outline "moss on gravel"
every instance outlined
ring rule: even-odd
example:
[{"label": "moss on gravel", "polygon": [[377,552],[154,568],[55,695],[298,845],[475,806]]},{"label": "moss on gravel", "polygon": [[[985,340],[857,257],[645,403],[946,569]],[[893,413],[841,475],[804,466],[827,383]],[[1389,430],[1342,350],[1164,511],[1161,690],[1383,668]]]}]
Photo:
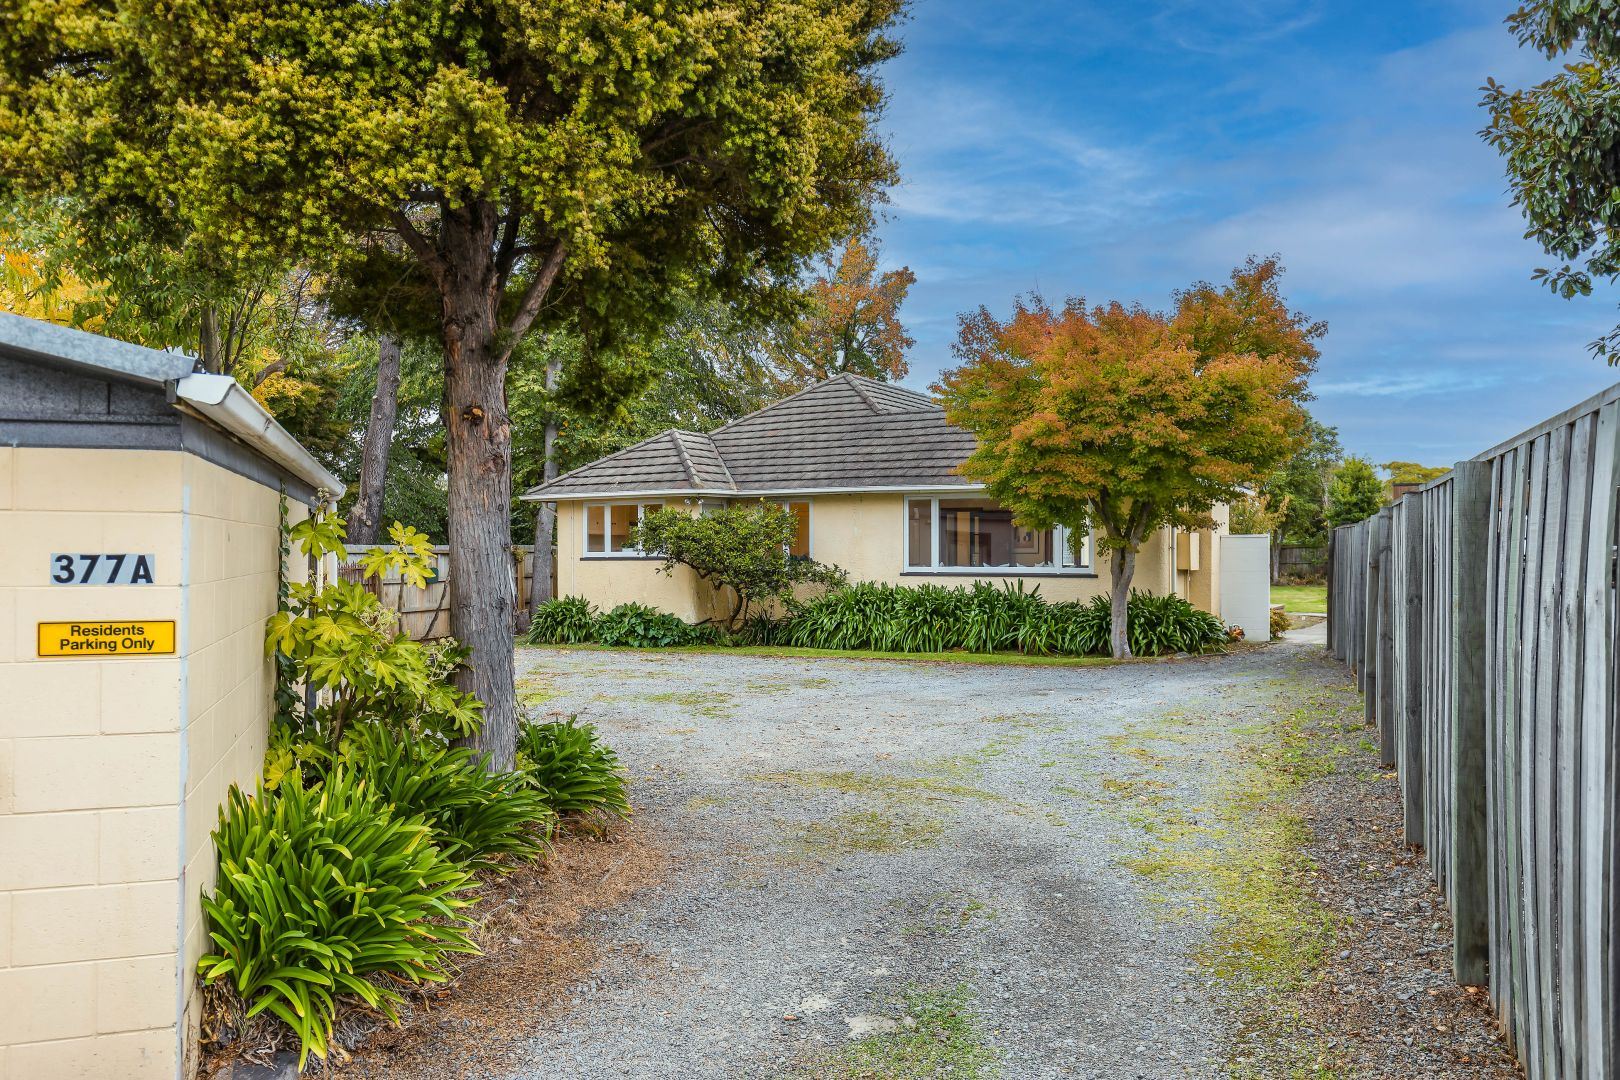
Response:
[{"label": "moss on gravel", "polygon": [[800,828],[789,844],[790,850],[801,856],[811,858],[834,858],[849,854],[895,854],[905,850],[936,844],[945,834],[945,823],[940,818],[913,814],[898,815],[887,811],[866,810],[841,813],[829,820],[809,823]]},{"label": "moss on gravel", "polygon": [[820,1080],[988,1080],[1000,1071],[995,1067],[1000,1056],[985,1038],[965,985],[949,989],[908,989],[900,1002],[904,1011],[896,1030],[869,1036],[793,1075]]},{"label": "moss on gravel", "polygon": [[[1236,743],[1226,752],[1233,763],[1207,794],[1209,806],[1172,808],[1161,794],[1165,786],[1145,776],[1104,778],[1103,793],[1122,802],[1121,814],[1144,833],[1145,843],[1122,864],[1161,889],[1167,916],[1210,919],[1210,942],[1196,955],[1201,967],[1243,1001],[1244,1028],[1267,1029],[1295,1021],[1289,995],[1319,974],[1333,940],[1333,920],[1305,887],[1312,865],[1305,851],[1310,833],[1293,800],[1308,781],[1333,773],[1342,750],[1322,735],[1323,727],[1337,722],[1338,709],[1315,688],[1288,680],[1266,680],[1279,702],[1269,716],[1229,729]],[[1234,1054],[1228,1063],[1232,1077],[1330,1078],[1316,1047],[1308,1043],[1279,1048],[1259,1066]],[[1192,743],[1195,725],[1179,716],[1141,725],[1110,740],[1117,752],[1155,769],[1167,759],[1143,744]]]}]

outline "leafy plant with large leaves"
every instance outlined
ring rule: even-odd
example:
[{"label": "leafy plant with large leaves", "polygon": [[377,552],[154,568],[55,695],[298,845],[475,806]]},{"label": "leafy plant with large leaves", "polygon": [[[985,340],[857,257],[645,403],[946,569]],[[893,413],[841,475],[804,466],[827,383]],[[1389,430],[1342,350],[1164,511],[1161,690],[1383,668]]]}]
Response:
[{"label": "leafy plant with large leaves", "polygon": [[566,720],[525,724],[520,727],[518,751],[519,769],[528,785],[540,793],[555,813],[589,816],[628,817],[631,813],[625,777],[615,752],[600,739],[593,727],[571,716]]},{"label": "leafy plant with large leaves", "polygon": [[[281,678],[321,690],[323,700],[312,709],[295,696],[282,698],[291,709],[285,719],[304,740],[315,740],[336,752],[349,725],[366,722],[390,725],[401,731],[430,731],[447,738],[467,737],[479,730],[482,703],[455,688],[449,678],[465,655],[449,638],[430,644],[414,641],[400,629],[398,617],[359,581],[336,580],[323,584],[313,581],[286,583],[284,607],[269,619],[266,630],[266,654],[283,656]],[[422,586],[433,568],[434,557],[425,535],[396,522],[390,530],[393,547],[369,549],[359,560],[361,577],[379,579],[394,573],[407,584]],[[290,528],[290,539],[312,563],[329,554],[345,555],[343,519],[329,510],[319,509]]]},{"label": "leafy plant with large leaves", "polygon": [[459,894],[471,886],[472,878],[433,842],[433,829],[419,816],[399,817],[354,773],[340,766],[313,790],[292,783],[251,797],[233,786],[213,836],[220,867],[215,890],[202,898],[213,949],[198,962],[204,982],[227,981],[246,1004],[248,1017],[267,1011],[282,1019],[299,1037],[301,1069],[310,1054],[327,1055],[340,995],[352,995],[395,1021],[401,996],[388,980],[443,981],[445,962],[456,953],[475,953],[464,911],[470,901]]}]

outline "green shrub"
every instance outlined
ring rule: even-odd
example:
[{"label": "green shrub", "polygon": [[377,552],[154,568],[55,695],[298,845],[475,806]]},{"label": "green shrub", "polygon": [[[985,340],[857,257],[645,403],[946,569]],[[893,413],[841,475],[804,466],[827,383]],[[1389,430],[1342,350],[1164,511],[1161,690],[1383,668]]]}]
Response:
[{"label": "green shrub", "polygon": [[638,603],[624,603],[598,618],[596,626],[597,642],[605,646],[616,647],[653,648],[706,643],[712,639],[712,631],[706,634],[702,628],[691,626],[676,616]]},{"label": "green shrub", "polygon": [[1197,653],[1213,650],[1228,640],[1227,628],[1213,615],[1195,608],[1185,599],[1175,596],[1162,596],[1133,592],[1129,602],[1128,625],[1127,631],[1132,654],[1139,656],[1151,656],[1177,652]]},{"label": "green shrub", "polygon": [[420,817],[432,831],[434,840],[453,860],[475,867],[494,867],[504,860],[530,860],[542,853],[556,817],[541,795],[528,787],[521,772],[489,773],[477,762],[471,749],[447,746],[427,737],[400,737],[380,726],[357,729],[343,750],[346,763],[399,817]]},{"label": "green shrub", "polygon": [[737,629],[755,607],[775,601],[786,602],[805,587],[833,587],[845,583],[845,571],[789,553],[799,526],[796,517],[786,508],[762,501],[729,505],[717,512],[696,515],[670,506],[648,515],[631,532],[627,541],[646,553],[662,557],[661,573],[672,574],[676,566],[686,566],[701,580],[734,598],[733,608],[725,621],[727,630]]},{"label": "green shrub", "polygon": [[378,978],[443,981],[443,965],[452,953],[475,953],[459,894],[472,879],[432,842],[431,828],[419,817],[399,818],[355,775],[338,766],[316,790],[291,784],[250,797],[233,786],[213,837],[220,865],[216,890],[202,901],[214,950],[200,959],[199,971],[205,982],[227,980],[246,1003],[249,1017],[268,1010],[289,1025],[300,1039],[300,1069],[310,1053],[327,1055],[339,995],[350,994],[397,1022],[398,993]]},{"label": "green shrub", "polygon": [[523,724],[518,735],[519,771],[556,814],[627,817],[631,814],[625,777],[615,752],[600,739],[592,725],[579,723],[576,716],[563,721]]},{"label": "green shrub", "polygon": [[[866,583],[835,591],[795,607],[790,618],[770,629],[777,642],[809,648],[895,652],[1004,651],[1059,655],[1108,655],[1111,619],[1108,597],[1096,597],[1087,602],[1046,603],[1037,587],[1026,589],[1022,581],[999,586],[982,583],[952,588],[929,584],[913,587]],[[1204,651],[1225,642],[1225,632],[1218,619],[1178,598],[1132,593],[1129,616],[1132,650],[1139,655]]]},{"label": "green shrub", "polygon": [[536,610],[524,639],[529,644],[585,644],[596,641],[597,608],[583,597],[563,597],[542,603]]},{"label": "green shrub", "polygon": [[1285,609],[1278,607],[1272,607],[1269,613],[1269,628],[1271,640],[1279,640],[1292,626],[1291,620]]}]

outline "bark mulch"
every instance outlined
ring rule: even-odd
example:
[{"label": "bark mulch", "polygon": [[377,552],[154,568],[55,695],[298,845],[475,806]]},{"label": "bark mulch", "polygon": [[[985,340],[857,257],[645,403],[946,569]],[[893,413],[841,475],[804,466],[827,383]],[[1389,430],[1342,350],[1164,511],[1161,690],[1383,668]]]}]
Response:
[{"label": "bark mulch", "polygon": [[1346,743],[1337,772],[1309,783],[1301,793],[1301,809],[1310,833],[1305,850],[1316,866],[1307,885],[1334,919],[1336,940],[1322,976],[1299,992],[1299,1014],[1316,1032],[1322,1074],[1348,1078],[1510,1078],[1524,1076],[1508,1048],[1485,990],[1456,986],[1451,967],[1451,919],[1422,851],[1404,844],[1401,799],[1394,771],[1379,768],[1368,748],[1367,731],[1352,724],[1330,736]]}]

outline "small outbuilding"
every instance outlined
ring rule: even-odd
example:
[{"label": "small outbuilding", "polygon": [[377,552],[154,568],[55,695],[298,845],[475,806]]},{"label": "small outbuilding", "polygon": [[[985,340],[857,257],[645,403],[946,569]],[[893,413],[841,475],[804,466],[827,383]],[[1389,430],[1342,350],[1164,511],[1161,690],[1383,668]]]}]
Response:
[{"label": "small outbuilding", "polygon": [[264,654],[264,622],[276,609],[283,504],[299,520],[323,488],[334,497],[342,486],[232,378],[194,373],[191,358],[0,313],[0,1004],[0,1077],[166,1079],[192,1075],[200,1006],[194,969],[208,937],[199,899],[216,871],[210,835],[230,784],[251,788],[259,778],[273,706],[273,667]]}]

